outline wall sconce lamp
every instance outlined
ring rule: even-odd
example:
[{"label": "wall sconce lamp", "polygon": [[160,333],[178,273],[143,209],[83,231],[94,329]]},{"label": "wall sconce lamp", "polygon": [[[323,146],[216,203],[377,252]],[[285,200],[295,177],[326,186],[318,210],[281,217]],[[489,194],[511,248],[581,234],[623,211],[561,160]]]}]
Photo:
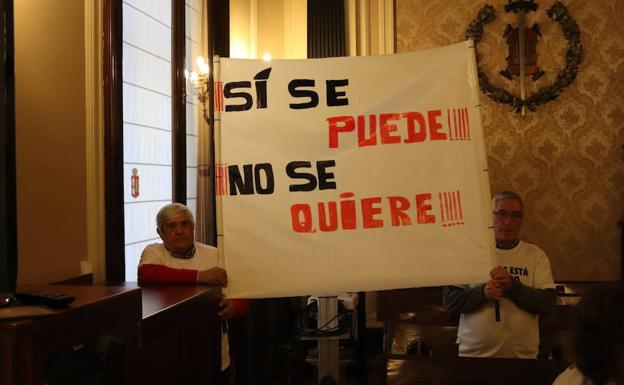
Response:
[{"label": "wall sconce lamp", "polygon": [[196,95],[198,100],[202,105],[202,110],[205,121],[210,124],[209,111],[209,106],[211,94],[209,84],[209,65],[201,55],[196,60],[198,71],[191,71],[189,75],[188,70],[185,70],[185,75],[188,87],[188,82],[190,79],[190,85],[191,95]]}]

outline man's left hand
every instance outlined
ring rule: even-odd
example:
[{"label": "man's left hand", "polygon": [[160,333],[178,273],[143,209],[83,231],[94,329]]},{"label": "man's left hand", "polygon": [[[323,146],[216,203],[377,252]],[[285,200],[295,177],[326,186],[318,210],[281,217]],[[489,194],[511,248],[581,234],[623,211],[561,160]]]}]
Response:
[{"label": "man's left hand", "polygon": [[226,320],[233,318],[236,314],[236,307],[234,303],[231,299],[223,299],[219,304],[219,309],[218,316],[223,319]]},{"label": "man's left hand", "polygon": [[501,284],[504,290],[510,290],[512,285],[512,279],[505,268],[500,266],[497,266],[490,271],[490,277],[494,280]]}]

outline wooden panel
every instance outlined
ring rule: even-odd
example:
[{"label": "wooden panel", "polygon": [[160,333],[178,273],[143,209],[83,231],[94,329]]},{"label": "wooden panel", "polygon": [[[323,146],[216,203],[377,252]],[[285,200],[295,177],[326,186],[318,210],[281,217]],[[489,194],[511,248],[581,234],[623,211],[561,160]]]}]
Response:
[{"label": "wooden panel", "polygon": [[[49,358],[106,335],[117,337],[123,342],[121,366],[116,366],[112,377],[100,382],[104,385],[138,384],[140,377],[145,385],[212,384],[220,371],[220,321],[216,314],[221,289],[202,286],[165,285],[149,287],[140,290],[130,283],[119,286],[56,286],[47,289],[73,295],[77,299],[69,307],[42,318],[15,320],[0,322],[0,355],[3,369],[0,376],[3,385],[31,385],[44,383],[43,369]],[[47,287],[20,287],[21,290],[46,290]],[[139,331],[141,336],[141,348],[139,352]]]},{"label": "wooden panel", "polygon": [[104,336],[113,336],[122,342],[123,349],[120,353],[122,357],[121,365],[109,381],[105,380],[103,384],[135,384],[137,379],[138,357],[138,326],[141,314],[141,291],[135,288],[92,286],[56,286],[52,288],[39,286],[25,286],[18,289],[23,291],[32,290],[56,291],[75,296],[76,300],[66,309],[59,310],[45,317],[0,322],[0,349],[3,360],[3,372],[9,373],[4,375],[2,383],[8,385],[32,385],[44,383],[44,368],[51,357],[61,354],[85,343],[92,343]]},{"label": "wooden panel", "polygon": [[104,7],[105,14],[104,19],[104,88],[105,98],[104,102],[105,145],[105,203],[106,211],[105,215],[106,259],[106,281],[123,281],[125,277],[124,252],[124,215],[123,194],[124,190],[123,157],[123,129],[122,58],[122,27],[123,17],[121,0],[105,0]]},{"label": "wooden panel", "polygon": [[161,328],[150,332],[142,331],[141,354],[141,384],[176,384],[178,380],[179,367],[177,363],[177,353],[179,349],[179,330],[173,327],[171,328]]},{"label": "wooden panel", "polygon": [[[383,291],[378,292],[377,314],[379,319],[384,321],[385,354],[405,354],[410,344],[419,339],[430,349],[433,356],[444,357],[457,356],[456,334],[459,318],[448,314],[442,304],[442,296],[443,286]],[[580,295],[585,294],[593,287],[615,284],[611,282],[563,282],[558,284],[559,295],[556,306],[552,314],[540,316],[540,349],[538,357],[571,361],[573,352],[571,326],[574,309]]]},{"label": "wooden panel", "polygon": [[614,287],[622,283],[620,281],[557,281],[556,284],[559,296],[574,297],[581,297],[587,294],[590,290],[596,289]]},{"label": "wooden panel", "polygon": [[143,286],[143,320],[141,324],[141,338],[142,384],[149,385],[202,384],[212,384],[216,376],[220,371],[220,352],[221,324],[217,314],[217,306],[221,296],[221,289],[204,286],[173,285]]},{"label": "wooden panel", "polygon": [[92,285],[93,283],[93,273],[88,273],[79,276],[67,279],[57,282],[50,284],[53,285]]},{"label": "wooden panel", "polygon": [[0,238],[0,302],[4,292],[12,292],[15,288],[17,276],[17,244],[16,193],[15,126],[15,89],[13,31],[13,0],[0,2],[0,31],[5,31],[0,38],[0,184],[0,234],[4,234]]},{"label": "wooden panel", "polygon": [[173,159],[172,179],[173,191],[173,201],[184,204],[186,204],[187,193],[186,168],[187,156],[186,133],[186,94],[185,59],[186,23],[185,19],[186,7],[184,1],[174,1],[171,3],[172,9],[172,49],[173,53],[171,65],[172,87],[172,133],[173,149],[172,153]]},{"label": "wooden panel", "polygon": [[211,29],[208,38],[209,42],[208,47],[209,54],[212,60],[212,55],[218,55],[222,57],[230,57],[230,21],[229,11],[230,9],[230,0],[208,0],[208,24]]},{"label": "wooden panel", "polygon": [[183,383],[194,383],[198,384],[210,383],[209,379],[221,370],[221,358],[220,354],[221,338],[221,320],[216,316],[218,299],[200,301],[188,311],[180,321],[179,336],[179,354],[182,370],[180,376]]},{"label": "wooden panel", "polygon": [[458,318],[447,313],[443,307],[442,302],[442,286],[380,291],[377,296],[377,316],[379,320],[387,320],[437,325],[457,326],[458,322]]},{"label": "wooden panel", "polygon": [[448,385],[484,385],[491,384],[496,385],[500,384],[511,385],[551,385],[555,377],[566,368],[567,364],[562,361],[483,358],[449,358],[417,357],[406,359],[389,359],[387,365],[387,385],[404,385],[425,384]]},{"label": "wooden panel", "polygon": [[[392,337],[390,340],[392,344],[389,354],[420,354],[429,355],[437,357],[458,357],[458,347],[456,343],[457,335],[457,326],[446,326],[424,325],[408,323],[395,323],[392,328]],[[420,342],[420,350],[415,346],[411,346]]]}]

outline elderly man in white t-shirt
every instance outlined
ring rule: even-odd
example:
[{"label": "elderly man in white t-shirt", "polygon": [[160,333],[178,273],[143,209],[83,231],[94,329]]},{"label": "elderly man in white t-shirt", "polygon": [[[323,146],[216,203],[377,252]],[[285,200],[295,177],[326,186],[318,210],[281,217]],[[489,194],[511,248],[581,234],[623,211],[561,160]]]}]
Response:
[{"label": "elderly man in white t-shirt", "polygon": [[[168,283],[208,285],[226,287],[228,279],[226,271],[217,266],[217,251],[215,247],[196,242],[194,235],[195,224],[193,215],[187,206],[177,203],[171,203],[161,208],[157,215],[157,231],[163,242],[151,244],[146,246],[141,256],[138,268],[138,279],[140,284]],[[219,304],[218,316],[226,320],[244,315],[249,307],[249,301],[242,299],[230,299],[224,298]],[[221,340],[221,377],[218,381],[223,384],[228,384],[228,370],[230,363],[228,337],[224,330]]]},{"label": "elderly man in white t-shirt", "polygon": [[524,211],[522,199],[514,192],[505,191],[495,195],[492,202],[495,237],[496,241],[496,266],[490,272],[490,280],[484,283],[479,283],[445,287],[443,302],[447,311],[457,314],[461,313],[457,340],[460,356],[519,358],[538,358],[539,334],[538,314],[549,314],[555,306],[556,294],[549,261],[545,253],[535,245],[519,240]]}]

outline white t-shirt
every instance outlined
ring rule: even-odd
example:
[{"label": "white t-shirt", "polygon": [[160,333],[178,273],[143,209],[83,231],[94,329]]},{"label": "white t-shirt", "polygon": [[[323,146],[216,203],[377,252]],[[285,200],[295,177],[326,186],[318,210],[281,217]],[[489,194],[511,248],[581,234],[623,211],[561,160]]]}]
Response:
[{"label": "white t-shirt", "polygon": [[191,258],[186,259],[173,257],[161,242],[148,245],[143,251],[139,263],[139,267],[144,264],[149,264],[164,265],[171,268],[182,269],[205,270],[217,266],[217,250],[215,247],[196,242],[195,243],[196,254]]},{"label": "white t-shirt", "polygon": [[[557,377],[553,383],[553,385],[593,385],[592,381],[584,376],[576,367],[572,366],[568,368]],[[606,385],[618,385],[613,381],[609,381]]]},{"label": "white t-shirt", "polygon": [[[195,242],[196,251],[193,257],[186,259],[173,257],[163,244],[149,244],[143,251],[138,265],[148,264],[163,265],[172,268],[179,269],[204,270],[217,266],[217,249],[211,246]],[[230,363],[229,354],[229,347],[227,333],[222,332],[221,345],[221,367],[223,371],[228,368]]]},{"label": "white t-shirt", "polygon": [[[539,332],[538,315],[527,312],[519,308],[509,299],[503,298],[499,300],[500,306],[500,321],[496,322],[494,301],[490,301],[474,312],[461,314],[458,332],[459,355],[477,357],[530,358],[535,359],[538,353],[539,339]],[[523,285],[538,289],[555,288],[549,261],[546,255],[539,247],[521,240],[518,245],[512,249],[507,250],[501,249],[496,250],[495,265],[504,267],[513,279],[518,279]],[[468,286],[474,287],[483,285],[479,283]]]}]

